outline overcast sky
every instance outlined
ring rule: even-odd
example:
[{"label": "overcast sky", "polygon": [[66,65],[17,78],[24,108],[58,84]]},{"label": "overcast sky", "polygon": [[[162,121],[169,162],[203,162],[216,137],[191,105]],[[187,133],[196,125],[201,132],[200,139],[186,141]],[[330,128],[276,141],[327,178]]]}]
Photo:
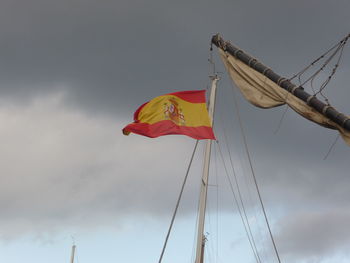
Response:
[{"label": "overcast sky", "polygon": [[[139,105],[156,96],[181,90],[204,89],[208,87],[211,68],[208,62],[211,35],[218,33],[260,60],[280,74],[288,77],[299,71],[350,32],[350,2],[346,0],[279,1],[275,0],[200,1],[122,0],[114,1],[68,0],[2,0],[0,4],[0,255],[0,261],[9,263],[32,262],[68,262],[72,235],[76,237],[81,263],[100,262],[125,262],[155,262],[158,258],[168,224],[195,141],[189,138],[174,136],[152,139],[135,135],[123,136],[120,131],[132,119],[133,113]],[[278,132],[274,133],[285,108],[262,110],[249,104],[237,93],[238,101],[255,170],[282,262],[348,262],[350,242],[350,175],[350,149],[340,138],[327,159],[322,160],[337,136],[336,132],[317,126],[288,111]],[[220,77],[215,131],[228,162],[228,151],[225,147],[224,132],[242,183],[244,172],[251,179],[232,98],[232,85],[214,47],[213,55]],[[254,262],[233,204],[226,198],[231,198],[220,159],[217,155],[212,162],[221,175],[220,212],[224,214],[222,234],[207,230],[216,238],[221,235],[229,245],[222,244],[221,262],[231,262],[235,252],[241,253],[237,258],[244,262]],[[194,227],[202,153],[198,152],[176,226],[178,233],[165,262],[191,262],[193,235],[188,234]],[[345,113],[350,114],[349,102],[350,48],[346,45],[340,66],[334,78],[327,87],[326,93],[332,104]],[[261,215],[253,188],[246,187],[245,198],[251,194],[252,203],[248,206],[256,232],[260,232],[259,247],[264,248],[267,262],[275,262],[263,222],[252,215]],[[177,251],[185,251],[185,244],[189,250],[189,258]],[[320,76],[329,76],[327,71]],[[209,195],[215,197],[215,190]]]}]

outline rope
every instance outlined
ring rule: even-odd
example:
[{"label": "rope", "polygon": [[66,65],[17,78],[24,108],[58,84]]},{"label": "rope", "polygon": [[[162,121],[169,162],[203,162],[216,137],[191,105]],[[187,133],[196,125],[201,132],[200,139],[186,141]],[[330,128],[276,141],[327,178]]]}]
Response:
[{"label": "rope", "polygon": [[276,245],[270,226],[265,209],[260,192],[255,174],[255,172],[252,163],[248,146],[247,141],[243,127],[243,124],[240,115],[240,113],[236,97],[233,86],[232,88],[233,96],[234,100],[234,104],[236,111],[237,117],[239,121],[241,131],[245,148],[246,153],[248,158],[251,171],[256,189],[262,209],[266,223],[269,233],[273,246],[278,262],[281,263],[280,257]]},{"label": "rope", "polygon": [[277,134],[280,129],[282,125],[282,123],[284,119],[289,108],[289,106],[287,103],[286,106],[278,123],[277,127],[274,132],[274,134]]},{"label": "rope", "polygon": [[208,61],[212,67],[212,75],[214,75],[218,72],[216,72],[216,67],[215,63],[213,59],[213,51],[212,47],[211,47],[209,56]]},{"label": "rope", "polygon": [[[320,91],[320,90],[317,92],[316,93],[313,87],[313,82],[318,74],[326,67],[339,51],[343,49],[343,44],[341,41],[336,49],[324,63],[320,69],[316,71],[313,75],[306,80],[303,85],[311,79],[311,83],[310,84],[312,89],[314,93],[314,95],[317,95]],[[324,83],[328,84],[327,79]],[[334,72],[331,76],[336,72],[334,70]],[[330,76],[329,79],[330,81]],[[322,86],[321,87],[322,89]]]},{"label": "rope", "polygon": [[76,255],[77,263],[80,263],[78,253],[76,248]]},{"label": "rope", "polygon": [[198,141],[197,139],[188,167],[186,173],[181,189],[176,205],[171,221],[167,234],[165,240],[160,257],[158,262],[161,263],[167,245],[168,239],[170,235],[172,228],[177,212],[181,199],[183,192],[188,176],[190,169],[198,144],[199,139]]},{"label": "rope", "polygon": [[[248,228],[249,233],[251,237],[252,242],[257,255],[257,257],[259,260],[260,263],[261,261],[261,259],[258,252],[256,245],[251,229],[249,221],[247,215],[246,210],[244,205],[242,196],[240,188],[238,182],[237,176],[233,163],[230,150],[228,146],[226,133],[224,129],[224,139],[226,146],[228,150],[229,158],[235,181],[236,186],[237,188],[238,194],[242,208],[243,212]],[[220,144],[219,146],[220,151],[221,153]]]},{"label": "rope", "polygon": [[[323,54],[312,62],[312,63],[290,78],[288,80],[290,81],[296,77],[298,77],[299,87],[303,86],[310,80],[310,86],[313,92],[313,96],[320,94],[328,105],[330,104],[328,99],[322,92],[328,84],[335,73],[340,63],[341,58],[343,53],[343,50],[350,35],[348,35],[339,42],[333,46]],[[340,49],[340,53],[337,61],[333,68],[331,73],[328,77],[321,85],[318,91],[316,92],[313,84],[316,77],[329,63],[335,56],[339,51]],[[302,83],[301,76],[311,67],[328,55],[328,54],[335,49],[335,50],[330,56],[324,63],[319,70],[318,70]],[[285,117],[287,111],[289,107],[287,103],[286,108],[283,113],[280,119],[277,127],[273,134],[277,134],[280,128]],[[289,94],[287,92],[287,97]],[[277,81],[280,82],[280,80]]]},{"label": "rope", "polygon": [[[253,202],[252,198],[251,185],[252,184],[248,183],[248,178],[247,176],[243,176],[244,178],[245,186],[248,192],[249,201],[249,205],[252,207],[254,207],[253,212],[253,216],[256,223],[257,231],[260,240],[264,240],[263,239],[261,231],[261,227],[260,227],[256,212],[255,205]],[[265,260],[267,257],[266,250],[264,243],[261,243],[261,250],[260,255],[262,256],[264,256]],[[222,118],[221,119],[220,118],[223,129],[225,132],[225,126]],[[238,158],[239,157],[241,163],[243,164],[243,160],[240,157],[241,157],[239,154]],[[229,148],[227,141],[226,139],[226,143],[228,150]],[[244,173],[243,171],[243,175],[246,175],[245,171]],[[265,261],[263,260],[262,259],[263,257],[261,257],[261,262],[262,261]],[[223,117],[221,116],[220,114],[220,117]]]},{"label": "rope", "polygon": [[323,82],[317,94],[316,95],[319,93],[326,101],[327,99],[322,92],[325,87],[327,86],[334,74],[335,74],[338,67],[340,63],[343,53],[343,52],[347,39],[345,39],[341,45],[340,52],[338,59],[332,70],[332,72],[330,76]]},{"label": "rope", "polygon": [[[193,239],[193,241],[192,254],[190,263],[194,262],[195,260],[196,245],[196,241],[197,237],[196,232],[194,232]],[[194,229],[198,229],[198,224],[199,212],[200,198],[198,195],[197,205],[195,225]],[[198,188],[198,192],[200,191]]]},{"label": "rope", "polygon": [[252,250],[256,260],[256,262],[261,263],[260,259],[257,255],[253,244],[247,228],[245,220],[244,220],[240,206],[233,188],[232,182],[228,174],[228,172],[223,156],[220,146],[218,143],[218,141],[216,141],[217,143],[220,155],[221,158],[223,163],[225,172],[226,172],[226,176],[228,180],[230,188],[234,198],[236,204],[241,218],[242,223],[243,223],[246,234]]},{"label": "rope", "polygon": [[[296,77],[298,77],[299,85],[299,86],[303,86],[304,85],[310,81],[310,86],[313,92],[314,97],[315,96],[319,94],[320,94],[328,105],[330,105],[328,99],[322,92],[328,84],[335,73],[339,65],[343,52],[343,50],[349,37],[350,37],[350,34],[345,37],[339,42],[333,46],[309,65],[296,74],[292,76],[289,80],[291,80]],[[317,93],[314,87],[314,82],[319,73],[325,69],[325,68],[336,55],[339,51],[339,56],[337,61],[332,70],[330,75],[328,77],[321,85]],[[328,55],[329,53],[330,54],[329,56],[318,70],[316,71],[304,81],[302,83],[301,79],[302,75],[311,67],[313,66]]]},{"label": "rope", "polygon": [[[197,234],[195,230],[193,237],[193,241],[192,254],[190,263],[194,262],[195,260],[196,255],[197,241]],[[195,225],[194,229],[198,229],[199,214],[200,210],[200,195],[198,195],[197,204],[196,216]],[[199,188],[198,187],[198,192],[200,192],[200,188],[201,188],[200,184],[198,184]],[[202,181],[202,176],[201,179]]]},{"label": "rope", "polygon": [[[302,86],[304,85],[311,80],[311,84],[310,84],[312,89],[315,95],[315,93],[316,93],[313,87],[313,82],[315,78],[329,63],[337,53],[339,50],[339,43],[336,49],[330,56],[322,65],[319,69],[308,78],[302,83],[300,83],[300,86]],[[300,78],[299,79],[300,81]]]},{"label": "rope", "polygon": [[322,59],[329,53],[334,49],[341,43],[344,41],[346,41],[350,36],[350,34],[344,38],[339,42],[338,42],[329,49],[326,52],[316,59],[309,65],[303,69],[299,72],[295,74],[290,78],[289,79],[290,81],[295,78],[298,77],[299,79],[299,83],[301,83],[300,77],[311,67],[315,65],[316,63]]},{"label": "rope", "polygon": [[215,175],[217,188],[216,189],[216,234],[217,232],[216,239],[216,258],[215,262],[218,263],[219,253],[219,183],[218,174],[217,159],[217,155],[216,151],[214,152],[215,158]]},{"label": "rope", "polygon": [[327,153],[323,159],[324,160],[326,160],[334,147],[340,136],[340,134],[338,134],[336,138],[330,147]]},{"label": "rope", "polygon": [[[211,217],[212,211],[211,205],[209,202],[207,205],[206,214],[207,212],[207,217],[208,231],[206,231],[206,236],[208,241],[208,239],[209,235],[214,231],[213,229]],[[208,256],[208,261],[211,262],[216,262],[213,260],[215,256],[214,257],[215,251],[213,242],[209,242],[205,243],[209,245],[206,245],[206,248]],[[216,186],[214,185],[207,185],[210,186]]]}]

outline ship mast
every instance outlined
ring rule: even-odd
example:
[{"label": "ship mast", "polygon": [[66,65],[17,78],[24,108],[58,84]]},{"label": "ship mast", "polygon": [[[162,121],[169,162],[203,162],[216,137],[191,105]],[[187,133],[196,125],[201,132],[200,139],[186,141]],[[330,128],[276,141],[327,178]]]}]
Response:
[{"label": "ship mast", "polygon": [[70,263],[74,263],[74,259],[75,253],[76,245],[73,244],[72,247],[71,254],[71,258]]},{"label": "ship mast", "polygon": [[[203,263],[204,259],[204,251],[206,239],[204,232],[205,212],[206,208],[207,196],[208,185],[209,169],[211,149],[212,140],[207,140],[206,144],[204,161],[203,172],[201,183],[200,198],[199,209],[198,224],[197,235],[197,239],[196,258],[195,263]],[[214,115],[215,103],[217,84],[219,78],[216,74],[210,77],[212,82],[211,83],[210,99],[209,100],[208,110],[211,121],[213,127],[213,119]]]}]

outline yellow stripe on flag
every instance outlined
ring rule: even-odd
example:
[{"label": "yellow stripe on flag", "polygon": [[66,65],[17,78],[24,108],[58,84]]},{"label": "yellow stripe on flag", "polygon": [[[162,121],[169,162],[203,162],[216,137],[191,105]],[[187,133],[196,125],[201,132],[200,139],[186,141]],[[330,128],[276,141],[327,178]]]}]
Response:
[{"label": "yellow stripe on flag", "polygon": [[143,123],[153,124],[163,120],[171,119],[172,115],[172,111],[178,111],[178,119],[172,121],[177,122],[177,125],[194,127],[203,126],[211,126],[210,120],[208,116],[206,105],[205,103],[194,103],[186,101],[174,95],[164,95],[155,98],[148,102],[141,110],[138,115],[138,120]]}]

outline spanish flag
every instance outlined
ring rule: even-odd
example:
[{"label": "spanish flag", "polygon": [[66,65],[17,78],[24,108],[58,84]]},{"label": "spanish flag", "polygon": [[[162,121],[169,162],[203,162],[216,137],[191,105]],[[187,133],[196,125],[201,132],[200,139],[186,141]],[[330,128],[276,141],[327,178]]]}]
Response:
[{"label": "spanish flag", "polygon": [[215,139],[211,123],[206,106],[205,90],[198,90],[194,91],[185,91],[172,93],[157,97],[139,107],[134,114],[134,123],[129,124],[123,129],[123,133],[128,136],[131,132],[153,138],[165,135],[174,134],[179,134],[186,135],[195,139]]}]

